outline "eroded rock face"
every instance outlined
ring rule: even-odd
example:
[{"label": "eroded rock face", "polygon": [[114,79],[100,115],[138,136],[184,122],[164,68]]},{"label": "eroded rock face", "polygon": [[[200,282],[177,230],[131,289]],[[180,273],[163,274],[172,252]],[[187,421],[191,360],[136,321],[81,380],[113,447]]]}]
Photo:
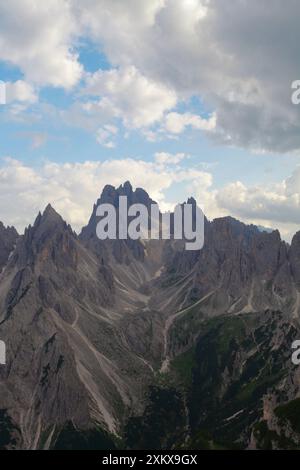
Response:
[{"label": "eroded rock face", "polygon": [[294,236],[292,240],[291,246],[289,250],[289,259],[291,267],[291,269],[294,281],[299,291],[300,287],[300,232],[297,232]]},{"label": "eroded rock face", "polygon": [[126,182],[118,188],[108,185],[105,186],[100,197],[95,205],[94,205],[91,217],[87,226],[83,228],[79,238],[82,241],[101,257],[108,257],[110,253],[118,263],[130,264],[133,258],[139,261],[144,261],[145,253],[144,245],[138,240],[107,240],[104,242],[98,239],[96,235],[96,228],[98,220],[96,213],[97,207],[101,204],[111,204],[116,208],[117,218],[118,220],[119,202],[119,196],[127,196],[128,206],[138,203],[145,205],[149,209],[154,202],[144,190],[140,188],[138,188],[134,191],[130,183]]},{"label": "eroded rock face", "polygon": [[[292,253],[293,248],[289,248],[285,242],[281,240],[279,232],[275,231],[270,233],[260,231],[254,226],[248,226],[230,217],[226,217],[205,223],[205,242],[204,247],[200,252],[170,251],[164,275],[166,279],[178,276],[191,275],[191,282],[186,292],[185,305],[198,301],[209,295],[210,300],[206,302],[208,311],[215,313],[251,311],[270,308],[277,308],[291,311],[296,309],[298,311],[296,287],[297,268],[292,263],[292,258],[297,258]],[[293,263],[298,266],[297,260]]]},{"label": "eroded rock face", "polygon": [[[228,217],[205,222],[205,246],[198,252],[186,252],[183,243],[174,240],[154,241],[109,240],[101,241],[96,237],[96,209],[99,203],[110,202],[118,209],[119,195],[127,195],[130,203],[142,203],[149,207],[153,202],[144,190],[132,188],[129,182],[117,188],[106,186],[92,213],[89,223],[78,237],[50,205],[18,239],[17,233],[0,225],[0,264],[2,252],[5,269],[0,276],[0,338],[7,343],[7,365],[0,369],[0,410],[8,423],[14,444],[18,448],[52,448],[62,429],[65,442],[69,427],[93,434],[90,430],[99,424],[104,433],[121,434],[129,414],[141,415],[147,403],[144,397],[150,384],[157,380],[157,373],[171,373],[176,360],[196,349],[196,366],[190,393],[205,402],[205,394],[210,392],[199,383],[204,366],[210,363],[214,339],[202,326],[222,314],[222,319],[216,331],[221,345],[215,366],[222,376],[222,385],[216,377],[215,389],[210,391],[224,404],[224,420],[226,412],[226,393],[236,379],[242,392],[244,376],[251,372],[254,350],[259,362],[257,374],[266,373],[258,347],[262,343],[266,356],[272,349],[271,366],[280,364],[280,357],[272,352],[281,348],[285,356],[282,364],[292,393],[284,396],[291,400],[299,391],[299,379],[289,367],[287,353],[295,331],[293,324],[299,316],[300,302],[300,235],[296,234],[290,247],[281,240],[278,232],[267,233]],[[230,356],[222,355],[222,328],[228,328]],[[180,407],[187,413],[199,404],[184,397]],[[242,334],[241,341],[231,338],[237,315]],[[194,412],[193,433],[202,422],[201,416]],[[244,430],[245,442],[252,432],[248,423]],[[175,401],[180,400],[182,385],[179,381]],[[275,378],[272,386],[283,387],[281,380]],[[188,420],[188,416],[180,416],[179,427]],[[189,426],[185,425],[176,435],[184,434]],[[232,401],[233,416],[238,411]],[[206,350],[201,345],[201,337],[207,346]],[[162,435],[161,442],[168,442]]]},{"label": "eroded rock face", "polygon": [[14,249],[18,238],[19,236],[15,228],[13,227],[5,227],[1,221],[0,224],[0,273],[6,264],[10,255]]},{"label": "eroded rock face", "polygon": [[[86,429],[98,423],[107,431],[117,434],[126,408],[130,406],[138,406],[150,369],[141,359],[130,352],[118,324],[119,313],[113,310],[115,291],[113,275],[109,266],[81,243],[71,229],[49,205],[43,214],[39,214],[33,226],[27,229],[10,259],[0,285],[1,312],[0,337],[7,345],[7,364],[0,372],[0,409],[10,410],[12,420],[22,437],[18,445],[23,448],[34,448],[51,444],[51,436],[71,420],[76,427]],[[136,369],[142,374],[137,377]]]}]

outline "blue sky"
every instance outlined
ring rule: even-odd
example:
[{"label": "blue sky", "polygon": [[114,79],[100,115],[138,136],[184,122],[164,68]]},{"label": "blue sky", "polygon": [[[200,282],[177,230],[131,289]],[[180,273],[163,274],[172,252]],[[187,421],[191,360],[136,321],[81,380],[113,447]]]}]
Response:
[{"label": "blue sky", "polygon": [[[7,103],[0,106],[0,216],[5,224],[15,224],[21,231],[48,202],[52,203],[77,230],[87,221],[92,204],[105,183],[117,184],[129,179],[136,186],[143,186],[166,209],[193,194],[210,218],[231,215],[250,223],[279,228],[284,238],[289,239],[298,228],[300,199],[298,188],[300,181],[300,109],[290,103],[291,84],[297,77],[299,59],[292,46],[299,35],[297,22],[285,13],[283,3],[276,0],[276,7],[266,15],[262,2],[234,0],[229,9],[217,0],[145,0],[142,4],[136,0],[117,1],[49,0],[45,6],[32,0],[15,0],[0,6],[0,79],[6,83]],[[277,35],[278,23],[283,33],[286,28],[293,40]]]}]

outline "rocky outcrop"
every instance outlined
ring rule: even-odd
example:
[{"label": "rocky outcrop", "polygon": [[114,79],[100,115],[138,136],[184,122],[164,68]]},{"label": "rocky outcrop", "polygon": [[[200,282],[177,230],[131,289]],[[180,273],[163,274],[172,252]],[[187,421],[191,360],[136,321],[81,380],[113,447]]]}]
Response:
[{"label": "rocky outcrop", "polygon": [[105,186],[100,197],[94,206],[91,217],[87,226],[83,228],[79,237],[84,243],[101,257],[109,256],[109,253],[119,263],[131,264],[132,258],[140,261],[144,261],[145,251],[144,245],[139,240],[135,241],[130,239],[124,240],[107,240],[104,242],[97,239],[96,234],[96,228],[99,218],[97,218],[96,213],[97,207],[101,204],[111,204],[116,208],[117,218],[118,221],[119,207],[119,196],[127,196],[128,206],[138,203],[142,204],[149,208],[154,201],[152,201],[147,193],[143,189],[138,188],[134,191],[130,183],[126,182],[118,188],[108,185]]},{"label": "rocky outcrop", "polygon": [[270,233],[260,231],[254,226],[248,226],[230,217],[216,219],[212,222],[206,221],[205,228],[205,243],[203,249],[198,252],[174,251],[169,256],[164,276],[166,282],[172,282],[172,278],[191,274],[191,281],[185,296],[184,305],[187,306],[201,299],[211,293],[209,300],[206,304],[207,312],[212,314],[230,312],[228,313],[249,312],[267,308],[282,309],[291,313],[298,309],[296,288],[297,262],[292,263],[292,249],[281,239],[278,230]]},{"label": "rocky outcrop", "polygon": [[0,223],[0,272],[2,271],[8,260],[10,255],[14,249],[18,238],[19,236],[15,228],[13,227],[5,227],[1,221]]}]

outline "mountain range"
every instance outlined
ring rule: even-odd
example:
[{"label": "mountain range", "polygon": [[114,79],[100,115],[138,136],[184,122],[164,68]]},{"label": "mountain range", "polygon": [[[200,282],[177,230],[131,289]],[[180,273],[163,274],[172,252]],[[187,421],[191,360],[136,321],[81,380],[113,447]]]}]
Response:
[{"label": "mountain range", "polygon": [[205,244],[201,251],[185,251],[183,242],[176,240],[100,240],[96,237],[97,208],[100,203],[112,203],[118,211],[118,196],[127,195],[129,204],[141,203],[149,207],[153,202],[145,191],[127,182],[118,188],[107,185],[93,208],[89,222],[78,236],[50,204],[21,237],[14,228],[0,226],[0,339],[6,342],[7,364],[0,367],[0,449],[213,449],[226,448],[259,449],[300,448],[300,368],[291,362],[293,340],[300,339],[300,231],[295,235],[290,245],[282,240],[278,231],[269,232],[228,217],[205,221]]}]

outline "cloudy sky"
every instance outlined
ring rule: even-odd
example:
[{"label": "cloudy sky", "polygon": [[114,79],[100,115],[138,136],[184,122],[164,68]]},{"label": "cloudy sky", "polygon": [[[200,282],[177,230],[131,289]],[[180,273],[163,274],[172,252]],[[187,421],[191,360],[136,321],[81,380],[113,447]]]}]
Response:
[{"label": "cloudy sky", "polygon": [[209,218],[230,214],[244,221],[279,229],[287,241],[300,227],[300,107],[291,103],[291,83],[300,77],[299,30],[300,4],[298,0],[99,0],[0,0],[0,80],[6,83],[6,104],[0,106],[0,219],[6,224],[14,224],[20,230],[33,221],[38,211],[50,202],[77,230],[87,222],[93,203],[106,183],[117,185],[129,179],[134,186],[143,186],[166,210],[193,194]]}]

